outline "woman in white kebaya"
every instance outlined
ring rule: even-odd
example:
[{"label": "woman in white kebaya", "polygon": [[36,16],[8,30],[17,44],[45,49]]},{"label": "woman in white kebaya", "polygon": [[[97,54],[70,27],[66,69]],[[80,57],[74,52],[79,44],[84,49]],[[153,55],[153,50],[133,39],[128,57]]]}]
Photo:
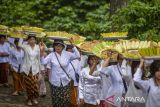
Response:
[{"label": "woman in white kebaya", "polygon": [[[69,71],[69,63],[73,60],[79,58],[80,58],[80,56],[79,52],[75,46],[73,49],[73,53],[69,52],[68,53],[65,49],[65,45],[63,41],[56,39],[58,40],[54,40],[53,47],[54,50],[45,58],[42,57],[42,63],[46,65],[49,64],[50,64],[51,70],[49,74],[49,81],[51,85],[53,105],[53,107],[69,107],[70,93],[70,85],[71,77]],[[70,41],[72,44],[72,39]]]},{"label": "woman in white kebaya", "polygon": [[145,60],[141,59],[141,63],[140,63],[139,67],[134,75],[134,78],[135,84],[139,86],[144,92],[148,93],[148,95],[146,103],[146,107],[160,107],[160,61],[157,61],[159,60],[153,62],[150,67],[150,70],[152,78],[151,78],[148,80],[142,80],[142,77],[141,79],[143,72],[143,70],[142,69],[144,65],[144,61]]},{"label": "woman in white kebaya", "polygon": [[126,60],[123,60],[122,56],[119,53],[117,60],[118,58],[118,63],[115,65],[113,65],[109,66],[109,64],[112,54],[112,52],[109,52],[108,54],[108,58],[106,60],[103,64],[102,66],[101,73],[105,75],[110,77],[111,82],[111,86],[109,88],[108,93],[105,99],[106,102],[108,107],[122,107],[123,105],[123,101],[121,101],[122,96],[124,98],[127,91],[128,85],[130,81],[130,80],[132,77],[131,68],[129,64],[128,64]]},{"label": "woman in white kebaya", "polygon": [[35,104],[39,104],[38,103],[37,99],[39,96],[38,81],[40,69],[41,68],[40,55],[40,49],[39,45],[36,44],[36,35],[32,34],[29,34],[27,40],[29,41],[27,41],[28,43],[27,44],[23,44],[21,43],[22,41],[19,42],[19,47],[20,45],[23,49],[25,54],[24,57],[24,61],[22,65],[22,70],[24,73],[24,79],[25,87],[27,92],[28,100],[27,105],[33,105],[32,102]]},{"label": "woman in white kebaya", "polygon": [[[71,76],[73,81],[71,81],[71,86],[70,99],[71,97],[70,102],[70,107],[78,107],[78,88],[79,78],[79,74],[81,69],[79,68],[81,67],[80,64],[80,58],[79,58],[77,59],[76,59],[70,62],[69,67]],[[69,43],[66,48],[66,51],[73,53],[73,45],[69,45]]]},{"label": "woman in white kebaya", "polygon": [[19,40],[20,39],[15,39],[14,42],[15,46],[12,50],[11,48],[11,55],[10,59],[11,57],[12,72],[14,87],[14,91],[12,95],[18,95],[22,92],[20,91],[23,91],[24,87],[23,87],[24,85],[22,73],[22,66],[24,59],[24,52],[22,48],[18,46]]},{"label": "woman in white kebaya", "polygon": [[[103,74],[99,74],[101,75],[102,82],[101,87],[101,96],[100,94],[101,98],[100,96],[101,103],[100,101],[100,107],[108,107],[106,106],[107,104],[105,102],[106,97],[108,93],[108,91],[111,85],[111,81],[110,77]],[[103,59],[99,65],[101,67],[104,62],[104,61]],[[111,62],[111,64],[112,64],[112,63]]]},{"label": "woman in white kebaya", "polygon": [[97,65],[99,64],[99,58],[94,55],[90,55],[88,58],[88,65],[85,69],[84,67],[80,73],[79,89],[79,93],[80,105],[83,107],[98,107],[100,103],[100,99],[101,87],[101,80],[100,73],[99,69]]}]

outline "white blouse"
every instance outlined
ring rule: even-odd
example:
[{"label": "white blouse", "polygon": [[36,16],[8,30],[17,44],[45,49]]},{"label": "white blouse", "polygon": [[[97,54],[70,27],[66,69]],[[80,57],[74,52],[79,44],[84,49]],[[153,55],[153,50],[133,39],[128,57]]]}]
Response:
[{"label": "white blouse", "polygon": [[22,66],[24,59],[24,51],[22,49],[19,51],[15,48],[14,47],[11,51],[11,63],[12,67],[16,73],[17,71],[18,73],[19,65],[20,67],[20,72],[22,72]]},{"label": "white blouse", "polygon": [[[0,44],[0,53],[3,53],[4,52],[10,55],[11,48],[9,43],[7,42],[3,43],[5,44]],[[10,62],[9,57],[10,56],[6,57],[0,57],[0,63],[9,63]]]},{"label": "white blouse", "polygon": [[152,78],[148,80],[143,80],[141,79],[142,75],[142,71],[139,67],[134,75],[134,80],[137,85],[145,92],[148,93],[147,101],[146,103],[146,107],[160,107],[160,86],[156,86],[153,78]]},{"label": "white blouse", "polygon": [[22,66],[22,71],[24,71],[27,76],[31,70],[33,76],[34,75],[35,75],[40,72],[41,68],[40,55],[40,49],[38,45],[35,45],[33,49],[32,49],[30,45],[26,44],[28,45],[22,45],[22,47],[24,50],[25,54],[24,58],[24,62]]},{"label": "white blouse", "polygon": [[101,87],[101,80],[100,73],[98,69],[95,71],[94,72],[92,75],[89,74],[90,68],[88,67],[84,68],[83,68],[80,75],[79,88],[79,99],[84,99],[84,102],[88,104],[97,105],[100,103]]},{"label": "white blouse", "polygon": [[[111,82],[111,86],[109,88],[107,95],[105,99],[105,101],[117,107],[121,107],[121,102],[117,100],[120,99],[121,99],[123,93],[124,94],[126,93],[124,87],[122,79],[122,77],[126,80],[126,84],[127,82],[129,85],[130,80],[132,77],[131,68],[130,66],[126,66],[127,61],[126,63],[125,59],[122,63],[121,67],[118,65],[113,65],[106,67],[102,68],[101,73],[106,75],[110,77]],[[119,72],[120,69],[121,74]],[[122,76],[120,75],[122,74]]]},{"label": "white blouse", "polygon": [[[69,63],[73,60],[80,58],[80,54],[76,47],[73,48],[74,52],[73,53],[65,51],[64,49],[61,54],[62,55],[60,55],[55,52],[50,53],[46,58],[43,58],[42,56],[41,60],[44,65],[50,64],[51,68],[49,79],[50,83],[55,86],[59,86],[57,87],[61,86],[61,84],[64,86],[68,85],[68,83],[69,83],[71,79],[71,75],[69,71]],[[63,68],[64,68],[66,72],[66,74],[63,70],[60,66],[60,65],[56,57],[56,54]],[[68,74],[69,76],[69,77],[67,76]]]},{"label": "white blouse", "polygon": [[[70,71],[69,71],[71,75],[71,77],[74,81],[74,86],[78,86],[78,84],[76,80],[75,74],[76,72],[79,76],[81,70],[80,61],[79,59],[74,59],[76,60],[71,61],[69,65],[69,67]],[[74,68],[73,69],[73,67],[74,67]]]}]

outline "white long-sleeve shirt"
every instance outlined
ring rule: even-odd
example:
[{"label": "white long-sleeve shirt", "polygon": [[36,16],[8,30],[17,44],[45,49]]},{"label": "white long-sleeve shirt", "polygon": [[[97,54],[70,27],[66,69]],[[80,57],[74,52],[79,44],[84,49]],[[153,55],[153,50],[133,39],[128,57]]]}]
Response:
[{"label": "white long-sleeve shirt", "polygon": [[[6,53],[10,55],[10,52],[11,48],[9,43],[7,42],[3,43],[5,44],[0,44],[0,53]],[[9,63],[10,62],[9,57],[10,56],[6,57],[0,57],[0,63]]]},{"label": "white long-sleeve shirt", "polygon": [[[105,101],[106,101],[111,104],[117,107],[121,107],[121,102],[117,100],[120,99],[121,99],[122,95],[125,94],[125,91],[123,82],[122,77],[126,80],[127,83],[131,82],[129,80],[130,77],[131,79],[131,67],[127,65],[126,66],[126,62],[125,59],[122,63],[121,67],[118,65],[113,65],[106,67],[102,68],[102,70],[100,70],[102,74],[109,76],[110,76],[111,84],[111,86],[109,88],[108,93],[105,99]],[[119,72],[121,72],[122,76],[121,76]]]},{"label": "white long-sleeve shirt", "polygon": [[20,67],[20,72],[22,72],[22,66],[24,59],[24,51],[22,49],[19,51],[15,48],[14,47],[11,51],[11,58],[10,56],[11,60],[11,63],[12,67],[16,73],[17,71],[18,73],[19,65]]},{"label": "white long-sleeve shirt", "polygon": [[30,45],[27,43],[28,44],[23,43],[23,39],[20,39],[19,42],[19,46],[23,48],[25,54],[24,57],[24,61],[22,65],[22,70],[27,76],[31,70],[33,76],[34,75],[35,75],[39,73],[41,69],[40,54],[40,49],[39,45],[35,44],[34,48],[32,49]]},{"label": "white long-sleeve shirt", "polygon": [[[74,86],[78,86],[78,84],[76,80],[76,75],[75,77],[76,73],[79,75],[81,70],[80,60],[78,59],[74,59],[76,60],[71,61],[69,65],[69,66],[71,77],[74,81]],[[74,67],[74,68],[73,69],[73,67]]]},{"label": "white long-sleeve shirt", "polygon": [[90,70],[90,68],[88,67],[84,68],[83,68],[80,75],[79,88],[79,99],[84,99],[84,102],[88,104],[97,105],[100,103],[101,87],[101,81],[100,72],[98,68],[96,69],[98,70],[94,71],[92,75],[89,74]]},{"label": "white long-sleeve shirt", "polygon": [[[69,78],[72,78],[67,76],[66,72],[70,77],[69,71],[69,63],[73,60],[80,58],[80,54],[76,47],[73,48],[74,52],[73,53],[65,51],[64,49],[61,54],[62,55],[60,55],[55,52],[50,53],[46,58],[43,58],[42,56],[41,60],[44,65],[49,64],[51,65],[51,70],[49,76],[50,74],[49,78],[50,76],[49,80],[52,85],[57,86],[59,87],[62,83],[63,86],[69,85],[67,84],[69,83],[71,79]],[[60,65],[55,55],[56,54],[63,68],[65,69],[66,73],[63,70],[60,66]]]},{"label": "white long-sleeve shirt", "polygon": [[144,91],[148,93],[147,101],[146,103],[146,107],[160,107],[160,86],[156,86],[153,78],[152,78],[148,80],[143,80],[141,79],[142,75],[142,71],[139,67],[134,75],[134,82]]},{"label": "white long-sleeve shirt", "polygon": [[41,66],[40,59],[40,49],[38,45],[34,45],[36,46],[32,49],[30,45],[22,45],[22,47],[24,50],[25,54],[24,58],[24,62],[22,66],[22,71],[26,72],[24,73],[28,75],[30,71],[31,71],[33,75],[35,75],[40,72],[41,68],[40,70]]}]

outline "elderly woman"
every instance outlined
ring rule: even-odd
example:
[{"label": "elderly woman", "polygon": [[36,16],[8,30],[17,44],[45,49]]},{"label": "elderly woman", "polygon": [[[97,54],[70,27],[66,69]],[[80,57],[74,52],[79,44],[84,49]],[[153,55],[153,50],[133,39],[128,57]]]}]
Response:
[{"label": "elderly woman", "polygon": [[[70,92],[70,85],[71,77],[69,71],[69,63],[73,60],[79,58],[80,58],[80,56],[79,52],[75,46],[73,49],[73,53],[69,52],[68,53],[65,49],[65,45],[63,41],[58,39],[54,41],[53,46],[53,52],[52,52],[45,58],[42,57],[42,63],[45,64],[50,64],[51,66],[51,70],[49,76],[49,81],[51,85],[52,94],[53,106],[54,107],[69,107],[69,102],[70,96],[69,98]],[[72,44],[72,39],[70,41]]]},{"label": "elderly woman", "polygon": [[28,101],[27,104],[29,105],[33,105],[32,102],[35,104],[39,104],[38,103],[37,99],[39,95],[38,80],[41,65],[40,58],[40,49],[39,45],[36,44],[36,35],[32,34],[29,34],[27,40],[28,43],[26,44],[22,44],[20,41],[19,47],[20,45],[23,49],[25,54],[24,57],[24,61],[22,65],[22,70],[24,73],[24,80],[25,86],[27,93],[28,97]]}]

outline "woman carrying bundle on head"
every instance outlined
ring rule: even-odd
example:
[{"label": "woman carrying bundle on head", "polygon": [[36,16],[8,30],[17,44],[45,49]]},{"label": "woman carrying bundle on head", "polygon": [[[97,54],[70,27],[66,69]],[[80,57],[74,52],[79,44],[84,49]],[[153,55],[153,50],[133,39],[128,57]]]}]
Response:
[{"label": "woman carrying bundle on head", "polygon": [[144,65],[144,59],[141,59],[141,61],[139,67],[134,75],[134,80],[135,84],[141,88],[142,90],[148,94],[146,103],[146,107],[160,107],[160,101],[159,103],[160,99],[160,61],[157,60],[152,63],[150,67],[151,76],[153,76],[148,80],[142,80],[142,77],[141,79],[143,72],[143,70],[142,69]]},{"label": "woman carrying bundle on head", "polygon": [[[70,101],[70,107],[78,107],[78,90],[79,78],[79,74],[81,69],[79,68],[81,67],[80,64],[80,58],[79,58],[77,59],[76,59],[70,62],[69,66],[71,77],[73,81],[71,81],[71,86]],[[67,45],[66,50],[67,51],[73,53],[73,45]]]},{"label": "woman carrying bundle on head", "polygon": [[87,67],[82,69],[80,73],[79,89],[79,93],[80,105],[82,107],[98,107],[100,103],[100,99],[101,87],[101,80],[100,73],[99,69],[100,71],[100,66],[97,65],[100,63],[100,59],[97,56],[93,55],[89,55],[87,63],[88,63],[88,66]]},{"label": "woman carrying bundle on head", "polygon": [[22,70],[24,73],[24,79],[25,87],[27,92],[28,100],[27,105],[34,105],[31,103],[38,104],[38,101],[37,100],[39,96],[39,92],[38,81],[39,73],[41,69],[40,70],[41,65],[40,58],[40,49],[39,45],[36,44],[36,35],[34,34],[29,34],[27,39],[27,43],[25,44],[20,43],[23,41],[20,41],[19,43],[19,47],[20,45],[23,49],[25,54],[24,57],[24,61],[22,65]]},{"label": "woman carrying bundle on head", "polygon": [[[126,94],[126,102],[124,107],[145,107],[146,100],[147,96],[147,92],[146,94],[138,85],[134,83],[133,78],[133,76],[139,67],[140,61],[138,60],[133,60],[132,63],[132,79],[130,81],[127,93]],[[148,79],[146,77],[148,76],[146,75],[150,73],[148,72],[147,72],[150,65],[153,61],[154,60],[148,60],[144,61],[147,62],[146,66],[142,69],[146,71],[145,72],[143,76],[142,74],[142,79],[144,80]]]},{"label": "woman carrying bundle on head", "polygon": [[[76,47],[74,45],[73,52],[74,53],[68,52],[65,49],[65,45],[63,41],[58,39],[55,39],[53,45],[53,52],[50,53],[46,58],[42,57],[41,59],[43,64],[45,65],[49,64],[51,68],[50,72],[49,73],[49,81],[51,85],[52,97],[52,103],[53,107],[69,107],[70,103],[70,86],[71,76],[69,72],[69,63],[73,60],[80,58],[80,54]],[[70,40],[71,45],[73,41],[72,39],[71,39]],[[44,46],[42,46],[43,50],[44,52]]]},{"label": "woman carrying bundle on head", "polygon": [[104,62],[102,66],[101,73],[103,75],[109,76],[110,77],[111,85],[109,88],[107,95],[105,99],[106,103],[106,107],[122,107],[124,104],[125,94],[127,93],[128,85],[129,84],[131,77],[132,79],[131,67],[129,63],[125,60],[124,60],[122,55],[118,53],[117,64],[109,66],[110,61],[113,54],[113,52],[112,51],[108,51],[107,57],[108,55],[108,57]]},{"label": "woman carrying bundle on head", "polygon": [[11,48],[9,43],[7,42],[6,41],[6,35],[4,34],[0,34],[0,86],[7,86],[8,88],[8,80],[9,68],[9,64],[10,60],[9,59]]},{"label": "woman carrying bundle on head", "polygon": [[10,56],[11,60],[12,74],[14,86],[14,93],[13,91],[12,95],[17,95],[21,94],[21,93],[24,89],[23,85],[24,87],[24,85],[22,73],[22,66],[24,59],[24,51],[19,45],[18,47],[19,39],[16,38],[14,41],[14,43],[15,47],[11,50],[11,58]]}]

